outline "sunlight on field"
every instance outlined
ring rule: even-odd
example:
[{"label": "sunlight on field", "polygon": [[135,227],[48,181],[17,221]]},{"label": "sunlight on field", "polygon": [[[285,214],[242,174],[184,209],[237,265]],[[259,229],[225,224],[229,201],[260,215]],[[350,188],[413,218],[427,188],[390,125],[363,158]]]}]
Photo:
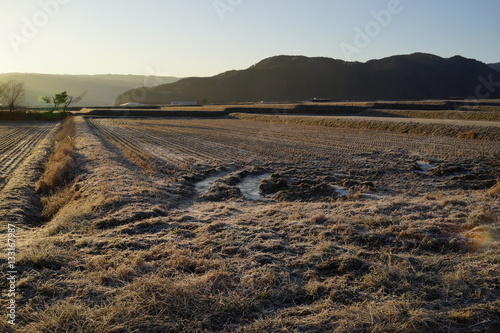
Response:
[{"label": "sunlight on field", "polygon": [[[313,332],[327,328],[336,332],[375,331],[434,331],[488,325],[498,312],[499,215],[498,178],[500,147],[497,141],[449,136],[391,132],[372,129],[322,126],[308,123],[271,121],[260,116],[250,115],[212,119],[184,118],[161,119],[73,117],[56,136],[54,124],[0,125],[0,158],[14,164],[4,163],[0,196],[4,223],[18,226],[17,276],[19,332],[104,332],[129,330],[270,332],[287,331],[307,323]],[[5,332],[13,332],[2,318],[0,325]],[[39,179],[54,180],[50,188]]]}]

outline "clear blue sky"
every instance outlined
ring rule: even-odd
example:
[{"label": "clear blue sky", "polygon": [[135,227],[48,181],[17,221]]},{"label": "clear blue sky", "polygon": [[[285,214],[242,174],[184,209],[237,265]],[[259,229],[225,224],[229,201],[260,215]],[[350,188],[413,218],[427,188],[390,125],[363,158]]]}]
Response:
[{"label": "clear blue sky", "polygon": [[[0,73],[25,72],[71,74],[128,74],[178,76],[208,76],[232,69],[243,69],[267,57],[284,54],[291,55],[322,56],[345,60],[364,61],[400,54],[424,52],[446,57],[460,55],[486,62],[500,62],[500,0],[244,0],[0,0]],[[390,17],[382,15],[378,23],[371,12],[391,12]],[[359,31],[367,35],[360,38]]]}]

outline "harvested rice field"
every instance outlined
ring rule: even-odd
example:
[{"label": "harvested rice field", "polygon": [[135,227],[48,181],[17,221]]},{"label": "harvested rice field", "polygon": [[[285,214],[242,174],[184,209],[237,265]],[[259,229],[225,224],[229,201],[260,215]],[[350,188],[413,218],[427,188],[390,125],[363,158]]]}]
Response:
[{"label": "harvested rice field", "polygon": [[[15,260],[1,257],[4,300],[15,299],[15,331],[4,314],[0,326],[4,332],[419,332],[494,332],[500,330],[500,240],[500,145],[495,133],[500,130],[494,121],[485,125],[462,120],[459,124],[427,120],[419,122],[423,127],[400,130],[407,122],[385,120],[384,126],[367,124],[373,119],[339,121],[301,116],[254,115],[241,113],[217,118],[126,118],[75,116],[61,126],[41,124],[19,126],[0,124],[0,157],[3,177],[0,190],[3,234],[15,239]],[[12,276],[15,280],[13,298],[8,296]],[[69,126],[64,135],[55,135]]]}]

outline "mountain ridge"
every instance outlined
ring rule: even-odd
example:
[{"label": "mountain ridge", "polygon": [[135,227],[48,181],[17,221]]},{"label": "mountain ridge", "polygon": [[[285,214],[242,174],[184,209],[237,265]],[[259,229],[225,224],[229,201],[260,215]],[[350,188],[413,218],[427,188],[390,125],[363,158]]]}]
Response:
[{"label": "mountain ridge", "polygon": [[[337,100],[370,100],[391,99],[395,100],[414,99],[440,99],[454,97],[475,97],[476,89],[482,82],[477,78],[482,77],[487,80],[491,74],[492,82],[500,82],[500,73],[492,71],[489,66],[476,60],[458,56],[446,58],[424,53],[415,53],[407,55],[399,55],[363,62],[353,62],[323,57],[311,57],[282,55],[266,58],[243,70],[230,70],[211,77],[195,77],[182,79],[174,83],[161,85],[149,88],[140,88],[127,91],[117,97],[115,103],[136,102],[151,104],[166,104],[178,100],[195,100],[199,102],[218,103],[267,101],[276,102],[308,100],[315,97]],[[490,98],[500,98],[500,88],[490,94]]]},{"label": "mountain ridge", "polygon": [[494,63],[488,64],[489,66],[499,72],[500,72],[500,62],[498,63]]}]

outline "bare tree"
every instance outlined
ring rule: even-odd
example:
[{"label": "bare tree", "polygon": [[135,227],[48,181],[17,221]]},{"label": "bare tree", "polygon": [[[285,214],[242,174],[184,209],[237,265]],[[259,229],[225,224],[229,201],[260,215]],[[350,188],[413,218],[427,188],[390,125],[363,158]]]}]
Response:
[{"label": "bare tree", "polygon": [[[0,102],[4,100],[4,94],[6,86],[6,83],[2,82],[0,82]],[[1,102],[0,104],[1,106]]]},{"label": "bare tree", "polygon": [[15,80],[10,80],[1,85],[0,91],[2,99],[6,103],[9,108],[11,112],[16,108],[23,99],[25,90],[24,86],[24,82]]}]

